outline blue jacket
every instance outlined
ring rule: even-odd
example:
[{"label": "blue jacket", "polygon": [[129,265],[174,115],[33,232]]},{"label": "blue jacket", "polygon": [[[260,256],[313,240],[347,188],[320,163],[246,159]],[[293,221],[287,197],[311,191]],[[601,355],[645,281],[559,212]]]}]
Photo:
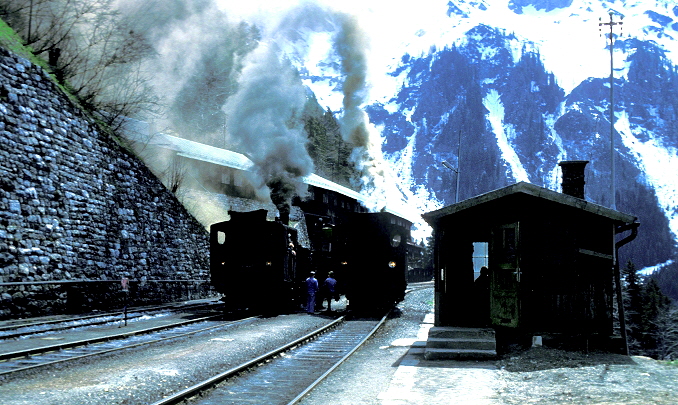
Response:
[{"label": "blue jacket", "polygon": [[319,289],[318,285],[318,281],[314,277],[310,277],[306,279],[307,292],[310,294],[315,294],[318,290]]},{"label": "blue jacket", "polygon": [[328,292],[333,293],[335,292],[335,287],[337,282],[334,278],[328,277],[324,282],[324,288],[326,288]]}]

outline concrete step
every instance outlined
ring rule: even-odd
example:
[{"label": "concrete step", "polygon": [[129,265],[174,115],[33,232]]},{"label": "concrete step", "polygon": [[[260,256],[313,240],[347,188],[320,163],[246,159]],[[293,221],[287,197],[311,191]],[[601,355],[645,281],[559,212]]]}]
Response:
[{"label": "concrete step", "polygon": [[460,339],[444,338],[433,338],[429,337],[427,341],[426,347],[437,348],[466,349],[496,350],[496,340],[484,338],[480,339],[476,339],[464,338]]},{"label": "concrete step", "polygon": [[424,356],[426,360],[488,360],[495,359],[497,355],[496,350],[482,350],[460,349],[451,349],[427,348]]},{"label": "concrete step", "polygon": [[495,331],[490,328],[475,328],[453,327],[432,327],[429,331],[429,337],[438,338],[484,338],[495,339]]},{"label": "concrete step", "polygon": [[489,359],[496,358],[496,341],[494,329],[482,328],[440,327],[434,327],[429,330],[429,334],[426,343],[425,354],[425,358],[430,360],[441,359]]}]

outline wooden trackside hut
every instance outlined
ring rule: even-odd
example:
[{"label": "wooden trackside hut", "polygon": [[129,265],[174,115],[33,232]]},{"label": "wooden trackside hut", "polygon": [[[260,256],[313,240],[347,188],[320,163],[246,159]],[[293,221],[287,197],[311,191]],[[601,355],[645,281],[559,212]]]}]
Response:
[{"label": "wooden trackside hut", "polygon": [[[562,342],[589,347],[597,342],[607,347],[613,334],[613,302],[618,299],[619,269],[614,263],[618,248],[635,237],[638,224],[635,217],[585,201],[583,171],[586,162],[562,162],[564,194],[523,182],[490,192],[422,215],[435,230],[435,327],[486,327],[496,329],[498,346],[501,339],[531,341],[533,336],[542,336],[544,344]],[[619,234],[628,231],[632,233],[618,242]],[[485,266],[490,270],[479,275],[480,266]],[[621,340],[619,348],[625,350],[625,340]]]}]

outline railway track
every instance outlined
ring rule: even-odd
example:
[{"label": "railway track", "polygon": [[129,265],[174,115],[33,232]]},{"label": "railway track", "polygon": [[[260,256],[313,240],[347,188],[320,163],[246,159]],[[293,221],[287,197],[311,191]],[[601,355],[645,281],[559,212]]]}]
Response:
[{"label": "railway track", "polygon": [[347,320],[341,317],[311,333],[259,357],[223,372],[184,390],[156,402],[152,405],[167,405],[181,403],[202,404],[241,404],[245,403],[278,404],[295,404],[300,400],[354,352],[371,336],[378,330],[387,318],[388,314],[379,320]]},{"label": "railway track", "polygon": [[211,330],[232,326],[246,322],[254,317],[233,321],[221,321],[223,315],[219,314],[194,319],[181,322],[117,334],[101,336],[93,338],[11,352],[0,353],[0,376],[6,375],[49,365],[132,348],[143,345],[147,345]]},{"label": "railway track", "polygon": [[78,328],[103,325],[113,323],[120,323],[134,320],[143,317],[167,311],[174,312],[179,311],[194,310],[202,308],[214,308],[219,307],[223,304],[208,302],[206,303],[182,304],[176,304],[148,307],[130,308],[126,315],[123,311],[64,318],[58,317],[54,319],[24,320],[5,321],[0,327],[0,340],[16,339],[39,334],[57,332]]}]

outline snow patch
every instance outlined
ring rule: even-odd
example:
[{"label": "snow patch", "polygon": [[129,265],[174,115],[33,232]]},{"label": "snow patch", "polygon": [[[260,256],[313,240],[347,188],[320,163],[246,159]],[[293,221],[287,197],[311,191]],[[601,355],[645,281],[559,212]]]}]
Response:
[{"label": "snow patch", "polygon": [[662,269],[662,268],[671,264],[675,261],[671,260],[667,260],[669,261],[652,266],[646,267],[638,271],[641,275],[648,276],[649,276],[658,271]]},{"label": "snow patch", "polygon": [[502,158],[508,163],[511,169],[511,173],[517,182],[523,181],[529,183],[529,177],[527,172],[515,151],[510,143],[510,139],[514,139],[516,134],[512,126],[503,123],[505,111],[499,93],[494,89],[488,91],[483,101],[484,106],[488,109],[487,119],[490,123],[497,140],[497,142],[502,154]]},{"label": "snow patch", "polygon": [[[563,101],[560,105],[556,114],[547,114],[543,116],[545,123],[550,130],[549,136],[558,149],[558,153],[555,159],[559,162],[567,160],[567,152],[563,144],[563,141],[561,137],[555,129],[555,123],[560,116],[562,116],[565,108],[565,104]],[[562,176],[560,166],[556,166],[549,172],[548,172],[544,180],[546,187],[557,192],[560,188],[561,178]]]},{"label": "snow patch", "polygon": [[[414,223],[411,233],[412,238],[416,241],[424,241],[432,234],[432,229],[421,217],[421,213],[435,210],[442,207],[442,203],[433,197],[425,186],[416,184],[413,175],[413,166],[415,162],[415,151],[416,139],[418,131],[416,129],[413,134],[409,136],[407,145],[404,149],[389,157],[385,157],[389,163],[394,177],[394,183],[398,188],[398,195],[406,197],[408,208],[416,213],[418,219]],[[393,196],[389,196],[389,201],[392,201]]]},{"label": "snow patch", "polygon": [[[678,182],[676,178],[676,168],[678,168],[678,152],[676,148],[667,146],[652,132],[630,124],[627,112],[617,113],[617,119],[615,123],[615,128],[620,134],[623,143],[631,152],[638,163],[640,169],[645,175],[648,182],[653,188],[657,197],[659,206],[669,220],[669,227],[678,244]],[[641,142],[636,135],[643,135],[643,139],[647,137],[647,142]]]}]

